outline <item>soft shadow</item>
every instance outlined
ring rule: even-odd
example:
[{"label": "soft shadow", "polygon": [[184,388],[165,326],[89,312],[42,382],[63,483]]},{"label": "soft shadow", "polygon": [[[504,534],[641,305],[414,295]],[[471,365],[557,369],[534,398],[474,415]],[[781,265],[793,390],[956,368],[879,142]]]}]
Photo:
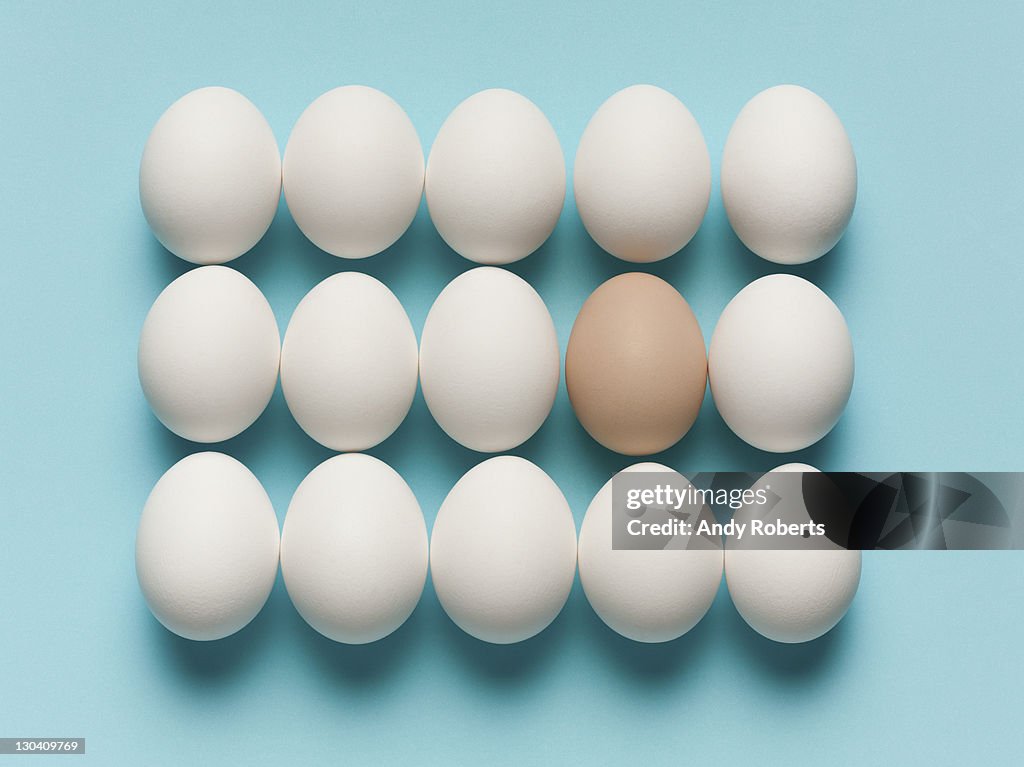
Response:
[{"label": "soft shadow", "polygon": [[348,259],[335,256],[320,249],[305,237],[289,214],[285,212],[281,217],[281,225],[287,239],[282,248],[293,260],[301,262],[301,270],[310,277],[310,287],[334,273],[346,271],[359,271],[370,275],[390,286],[395,280],[414,266],[414,261],[423,257],[422,251],[423,217],[420,211],[406,232],[393,244],[380,253],[361,259]]},{"label": "soft shadow", "polygon": [[632,640],[622,636],[607,626],[586,602],[586,598],[581,589],[577,599],[583,600],[589,614],[583,621],[589,639],[596,644],[612,665],[618,666],[642,684],[653,687],[658,687],[678,684],[699,667],[713,637],[719,636],[722,611],[714,604],[701,621],[691,630],[675,640],[659,643],[645,643]]},{"label": "soft shadow", "polygon": [[735,469],[751,470],[764,465],[766,470],[775,464],[768,465],[774,458],[746,443],[732,432],[716,410],[708,390],[697,419],[692,427],[680,441],[666,450],[652,456],[648,460],[662,463],[684,473],[697,470],[710,470],[723,471]]},{"label": "soft shadow", "polygon": [[[282,196],[276,216],[266,234],[252,250],[225,265],[241,271],[258,285],[270,284],[298,278],[304,292],[328,277],[339,272],[356,271],[371,275],[394,289],[393,283],[420,279],[424,274],[433,275],[438,260],[436,251],[446,250],[451,252],[436,233],[422,204],[410,226],[396,242],[378,254],[360,259],[351,259],[335,256],[319,248],[304,235],[292,217]],[[182,261],[183,271],[193,266]],[[169,258],[180,261],[165,251]]]},{"label": "soft shadow", "polygon": [[146,243],[147,252],[145,258],[155,265],[155,269],[147,269],[146,273],[153,279],[153,300],[171,282],[196,266],[177,257],[163,246],[150,231],[144,219],[140,225],[141,232],[140,236]]},{"label": "soft shadow", "polygon": [[727,272],[743,277],[743,285],[765,276],[778,273],[791,273],[810,281],[829,294],[830,288],[844,279],[843,274],[847,269],[850,253],[855,252],[856,226],[853,222],[833,249],[817,259],[806,264],[794,265],[777,264],[761,258],[747,248],[737,236],[730,225],[724,214],[716,223],[714,236],[720,245],[717,257],[724,263]]},{"label": "soft shadow", "polygon": [[571,215],[573,221],[559,227],[555,232],[564,243],[561,247],[565,250],[572,248],[582,255],[580,266],[588,275],[598,275],[601,283],[621,274],[632,272],[647,272],[667,281],[678,289],[691,283],[697,274],[710,268],[717,255],[717,244],[714,235],[707,232],[710,227],[707,218],[689,243],[677,252],[659,261],[648,263],[635,263],[621,259],[607,252],[589,235],[578,216],[574,211]]},{"label": "soft shadow", "polygon": [[560,647],[564,651],[566,633],[569,625],[574,622],[575,617],[572,613],[578,608],[578,600],[571,594],[567,603],[551,624],[537,635],[524,641],[505,645],[494,644],[480,640],[466,633],[449,618],[431,590],[430,599],[425,593],[425,607],[440,624],[438,628],[438,639],[456,662],[468,666],[474,678],[506,687],[527,684],[541,672],[546,664],[556,657]]},{"label": "soft shadow", "polygon": [[663,260],[649,264],[639,264],[633,265],[662,278],[681,291],[685,296],[687,291],[684,287],[692,284],[697,274],[713,269],[713,261],[717,257],[715,236],[708,234],[709,226],[705,222],[686,246],[679,251]]},{"label": "soft shadow", "polygon": [[565,456],[573,456],[578,465],[587,467],[587,471],[608,478],[626,466],[649,458],[636,458],[619,454],[604,447],[590,436],[577,419],[568,399],[560,396],[546,421],[536,434],[512,452],[542,466],[557,462]]},{"label": "soft shadow", "polygon": [[347,688],[375,689],[381,682],[397,672],[404,659],[414,652],[415,645],[421,636],[424,622],[422,602],[413,612],[407,621],[390,635],[371,643],[360,645],[353,645],[336,642],[322,635],[305,622],[296,610],[292,609],[289,617],[283,619],[300,652],[311,660],[326,677]]},{"label": "soft shadow", "polygon": [[564,228],[569,230],[563,235],[581,257],[579,265],[582,275],[589,280],[598,279],[596,283],[586,286],[590,289],[583,295],[587,296],[599,285],[620,274],[637,271],[646,271],[653,265],[627,262],[612,255],[603,249],[589,234],[577,215],[571,225]]},{"label": "soft shadow", "polygon": [[268,645],[278,616],[267,614],[275,612],[271,604],[275,599],[276,587],[263,609],[250,624],[237,633],[219,640],[207,641],[196,641],[183,638],[166,629],[154,618],[149,619],[150,629],[154,636],[154,641],[160,648],[160,654],[168,658],[185,679],[195,686],[215,686],[229,682],[255,663],[257,657]]},{"label": "soft shadow", "polygon": [[700,412],[693,426],[679,442],[662,452],[637,460],[648,460],[664,464],[685,474],[696,470],[735,471],[768,471],[780,465],[795,462],[806,463],[822,470],[833,468],[835,456],[842,454],[847,435],[843,417],[831,432],[816,443],[799,451],[783,453],[771,453],[751,446],[734,433],[720,416],[708,389]]},{"label": "soft shadow", "polygon": [[235,458],[248,467],[255,465],[262,456],[287,454],[298,458],[302,465],[312,468],[334,454],[307,436],[295,422],[288,409],[278,386],[268,406],[254,424],[240,434],[226,441],[214,443],[197,443],[178,436],[162,425],[145,405],[140,406],[146,411],[144,416],[149,422],[149,434],[163,463],[164,471],[187,455],[198,452],[213,451],[225,453]]},{"label": "soft shadow", "polygon": [[[556,261],[565,250],[571,246],[571,241],[567,239],[563,227],[557,226],[549,237],[535,252],[520,260],[509,264],[501,265],[506,269],[516,274],[536,288],[537,284],[543,284],[545,280],[551,273],[552,268],[556,265]],[[472,267],[479,264],[467,262]]]},{"label": "soft shadow", "polygon": [[739,645],[752,673],[775,682],[799,684],[818,678],[829,666],[834,666],[848,644],[846,638],[851,628],[849,624],[857,619],[857,611],[854,604],[843,619],[831,630],[824,635],[809,642],[794,644],[779,643],[761,636],[745,622],[736,610],[732,608],[723,628],[723,635],[727,635]]},{"label": "soft shadow", "polygon": [[[259,285],[282,257],[282,249],[288,246],[281,243],[282,215],[290,220],[282,201],[269,229],[255,246],[244,254],[221,265],[240,271]],[[149,272],[158,279],[157,289],[161,290],[172,281],[186,272],[201,266],[180,258],[167,249],[157,240],[143,220],[140,228],[144,231],[139,235],[147,241],[149,253],[148,259],[158,267]]]},{"label": "soft shadow", "polygon": [[476,464],[494,456],[468,449],[450,438],[435,421],[423,399],[422,390],[418,388],[411,409],[397,430],[385,440],[368,451],[381,460],[393,466],[409,465],[418,461],[425,455],[430,455],[434,461],[442,460],[445,470],[455,472],[459,476]]}]

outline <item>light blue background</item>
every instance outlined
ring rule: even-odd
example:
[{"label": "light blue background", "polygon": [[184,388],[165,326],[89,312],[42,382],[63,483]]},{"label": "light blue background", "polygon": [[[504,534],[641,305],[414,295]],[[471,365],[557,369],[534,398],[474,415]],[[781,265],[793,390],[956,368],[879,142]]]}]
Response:
[{"label": "light blue background", "polygon": [[[490,9],[483,4],[287,3],[4,3],[0,12],[0,248],[3,372],[0,391],[0,736],[86,736],[92,764],[208,764],[230,759],[279,763],[634,763],[711,764],[1007,763],[1022,759],[1024,554],[867,554],[860,594],[838,630],[808,646],[784,647],[760,639],[739,620],[724,589],[707,618],[685,638],[664,646],[636,646],[604,628],[577,589],[551,629],[523,645],[496,648],[469,639],[448,622],[430,586],[409,623],[387,640],[363,649],[334,645],[305,626],[279,582],[261,616],[235,638],[212,644],[187,643],[161,629],[144,606],[134,578],[133,543],[138,514],[153,483],[175,460],[198,448],[165,431],[147,409],[135,376],[136,337],[152,299],[188,266],[161,249],[148,231],[137,202],[137,165],[147,133],[165,107],[194,87],[218,83],[240,89],[263,110],[283,147],[293,121],[313,98],[337,84],[362,83],[384,89],[407,109],[427,149],[448,112],[471,92],[497,85],[520,90],[546,111],[561,139],[569,166],[586,120],[607,96],[636,81],[659,84],[683,98],[702,126],[716,167],[730,123],[747,98],[775,83],[798,82],[822,94],[842,117],[857,152],[861,188],[851,228],[834,253],[795,272],[818,282],[846,313],[857,347],[857,380],[847,413],[833,435],[794,458],[828,469],[1024,470],[1022,192],[1022,6],[1018,3],[742,3],[558,4],[532,0]],[[403,301],[418,332],[433,299],[447,281],[471,265],[445,248],[422,208],[408,234],[388,252],[361,263],[334,259],[305,242],[283,206],[265,240],[235,265],[264,289],[283,328],[302,294],[334,271],[356,268],[382,278]],[[728,228],[715,181],[710,212],[691,246],[649,270],[672,281],[694,306],[707,338],[723,306],[747,281],[776,269],[745,251]],[[570,196],[556,233],[540,252],[512,268],[533,283],[550,306],[563,348],[577,310],[594,286],[628,267],[593,246],[580,224]],[[578,426],[562,388],[547,425],[517,453],[536,461],[561,485],[579,521],[593,492],[628,460],[599,448]],[[373,453],[397,467],[417,493],[429,523],[454,480],[481,458],[444,438],[419,397],[405,425]],[[266,485],[281,518],[301,477],[329,455],[295,427],[278,392],[261,421],[222,448],[248,464]],[[708,400],[695,429],[661,459],[683,470],[769,468],[782,460],[747,447],[727,431]]]}]

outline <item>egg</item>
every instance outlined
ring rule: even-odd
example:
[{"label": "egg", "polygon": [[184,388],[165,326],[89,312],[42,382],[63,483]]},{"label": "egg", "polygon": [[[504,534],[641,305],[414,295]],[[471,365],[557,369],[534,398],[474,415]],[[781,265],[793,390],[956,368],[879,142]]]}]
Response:
[{"label": "egg", "polygon": [[281,159],[274,134],[260,111],[244,95],[225,87],[207,87],[192,91],[173,103],[156,122],[145,144],[140,166],[139,193],[143,213],[156,238],[173,254],[194,264],[220,264],[236,258],[254,247],[269,228],[278,207],[281,188]]},{"label": "egg", "polygon": [[[691,536],[694,545],[683,548],[648,550],[613,549],[613,480],[608,480],[589,505],[579,533],[578,562],[581,583],[588,601],[604,623],[623,636],[639,642],[654,643],[676,639],[694,628],[710,608],[721,582],[723,567],[723,553],[719,540],[704,547],[706,538]],[[683,477],[664,465],[653,463],[637,463],[622,472],[666,473],[666,481],[680,491],[690,485]]]},{"label": "egg", "polygon": [[161,477],[147,499],[138,526],[135,552],[138,581],[151,612],[167,629],[189,640],[215,640],[234,634],[251,622],[264,606],[275,580],[278,566],[279,540],[277,521],[269,498],[257,478],[240,461],[218,452],[201,452],[184,457]]},{"label": "egg", "polygon": [[280,337],[274,314],[260,290],[242,274],[225,266],[205,266],[190,271],[177,278],[160,293],[143,323],[138,349],[138,373],[143,392],[153,412],[166,427],[183,438],[208,444],[232,438],[249,427],[267,407],[276,385],[280,353]]},{"label": "egg", "polygon": [[443,123],[431,149],[426,169],[425,194],[431,219],[442,238],[454,251],[474,262],[492,265],[505,264],[520,260],[538,249],[551,235],[563,207],[566,181],[564,158],[556,133],[541,110],[524,96],[506,89],[482,90],[459,104]]},{"label": "egg", "polygon": [[612,95],[593,115],[580,140],[574,164],[574,189],[576,206],[587,232],[604,250],[625,261],[641,263],[657,262],[681,250],[695,235],[708,207],[711,184],[711,161],[700,127],[685,105],[673,95],[653,85],[634,85]]},{"label": "egg", "polygon": [[605,282],[588,297],[575,320],[566,352],[566,383],[571,404],[582,426],[595,440],[611,450],[628,455],[645,455],[665,450],[680,440],[694,423],[703,400],[708,375],[703,337],[698,322],[684,298],[663,279],[644,273],[624,273]]},{"label": "egg", "polygon": [[[802,643],[818,638],[836,626],[848,610],[857,591],[861,575],[862,557],[860,550],[848,550],[823,542],[821,538],[786,538],[784,542],[759,542],[757,538],[729,536],[726,541],[725,574],[731,598],[741,616],[757,632],[774,641],[785,643]],[[787,493],[775,488],[782,499],[772,510],[771,519],[779,518],[788,524],[810,521],[796,488]],[[816,472],[816,468],[803,464],[788,464],[776,468],[771,472]],[[735,520],[746,524],[759,507],[751,504],[733,515]],[[758,484],[778,484],[780,478],[767,473]],[[770,545],[786,545],[785,549],[756,548]]]},{"label": "egg", "polygon": [[370,87],[353,85],[332,89],[311,102],[294,125],[285,150],[283,165],[283,189],[288,208],[299,229],[318,247],[337,257],[360,259],[379,253],[397,241],[412,223],[422,195],[425,159],[416,130],[403,109],[390,96]]},{"label": "egg", "polygon": [[556,618],[570,594],[576,567],[576,536],[572,513],[561,491],[546,473],[528,460],[512,456],[500,456],[485,461],[472,468],[457,482],[440,507],[431,533],[430,566],[434,588],[445,612],[465,632],[484,641],[499,644],[517,643],[538,634]]},{"label": "egg", "polygon": [[498,452],[514,448],[532,436],[545,421],[553,405],[560,375],[560,353],[553,321],[541,297],[524,279],[497,267],[479,267],[459,275],[446,286],[432,305],[422,330],[420,348],[420,375],[425,401],[434,419],[449,436],[468,448],[483,452]]},{"label": "egg", "polygon": [[294,311],[286,331],[281,354],[281,384],[286,403],[297,423],[310,437],[325,446],[338,451],[361,451],[380,443],[399,427],[411,407],[417,384],[417,343],[410,320],[395,295],[380,281],[359,272],[345,272],[327,277],[305,296]]},{"label": "egg", "polygon": [[360,645],[378,640],[394,632],[408,619],[420,599],[428,568],[428,543],[425,522],[414,494],[399,474],[386,463],[368,455],[351,453],[330,458],[312,470],[295,491],[284,522],[281,541],[281,570],[288,593],[299,614],[314,629],[334,641]]},{"label": "egg", "polygon": [[788,274],[774,274],[755,280],[740,291],[724,309],[712,336],[708,361],[711,392],[717,409],[731,430],[747,443],[768,452],[790,452],[809,447],[829,433],[842,415],[853,388],[854,356],[851,338],[842,313],[825,293],[807,280]]},{"label": "egg", "polygon": [[857,194],[857,169],[853,148],[841,121],[828,104],[815,93],[796,85],[780,85],[760,92],[743,107],[728,134],[721,162],[721,191],[727,215],[736,235],[749,249],[766,260],[782,264],[799,264],[814,260],[831,250],[841,238],[852,216]]}]

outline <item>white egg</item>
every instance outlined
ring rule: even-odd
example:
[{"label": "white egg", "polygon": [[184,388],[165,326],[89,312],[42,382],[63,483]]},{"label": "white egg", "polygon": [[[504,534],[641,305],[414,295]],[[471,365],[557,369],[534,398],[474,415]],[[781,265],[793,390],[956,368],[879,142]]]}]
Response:
[{"label": "white egg", "polygon": [[708,361],[710,387],[717,410],[734,433],[754,447],[771,452],[788,452],[803,449],[823,438],[837,423],[851,395],[854,373],[854,352],[848,328],[841,312],[826,294],[808,281],[792,275],[778,274],[760,278],[743,288],[724,309],[711,339]]},{"label": "white egg", "polygon": [[420,375],[424,397],[431,414],[444,431],[463,446],[482,452],[498,452],[510,449],[529,439],[541,426],[553,406],[560,374],[560,353],[553,321],[541,297],[527,282],[512,273],[496,267],[480,267],[461,274],[445,287],[430,309],[422,331],[420,349]]},{"label": "white egg", "polygon": [[[739,613],[750,626],[765,637],[782,643],[799,643],[813,640],[831,630],[847,612],[857,591],[861,574],[862,556],[859,550],[823,547],[820,539],[791,538],[786,540],[787,549],[756,549],[755,538],[730,536],[726,542],[725,571],[730,595]],[[784,523],[808,521],[806,509],[790,508],[782,512]],[[813,472],[818,470],[808,465],[793,463],[778,467],[772,472]],[[733,518],[744,523],[758,508],[752,505],[736,513]],[[772,520],[780,514],[777,506],[771,516]]]},{"label": "white egg", "polygon": [[[704,617],[713,602],[722,578],[723,555],[721,546],[654,550],[616,550],[612,548],[613,506],[613,481],[609,480],[592,500],[580,529],[578,551],[580,580],[587,598],[597,615],[614,631],[635,641],[652,643],[670,641],[688,632]],[[670,473],[672,486],[680,490],[690,485],[683,477],[664,465],[653,463],[639,463],[622,470],[628,472]]]},{"label": "white egg", "polygon": [[294,221],[309,240],[332,255],[355,259],[369,257],[386,249],[401,237],[413,220],[422,195],[424,171],[423,151],[415,128],[403,109],[390,96],[372,88],[354,85],[329,90],[310,104],[293,127],[283,158],[283,192]]},{"label": "white egg", "polygon": [[143,212],[155,236],[173,254],[196,265],[225,263],[249,251],[264,236],[277,210],[281,188],[281,159],[274,134],[260,111],[243,95],[225,87],[205,87],[186,94],[167,109],[150,132],[141,160],[139,190]]},{"label": "white egg", "polygon": [[814,260],[835,247],[852,217],[857,191],[857,169],[852,145],[840,120],[827,103],[811,91],[796,85],[780,85],[758,93],[742,108],[727,137],[721,165],[721,189],[726,212],[736,234],[748,248],[761,257],[779,264],[799,264]]},{"label": "white egg", "polygon": [[141,590],[152,613],[169,630],[189,640],[214,640],[228,636],[248,625],[264,606],[275,580],[278,566],[279,534],[275,513],[265,490],[255,476],[240,462],[222,453],[204,452],[189,455],[170,468],[159,480],[147,499],[139,524],[136,541],[136,570]]},{"label": "white egg", "polygon": [[444,241],[463,257],[481,264],[507,264],[524,258],[541,246],[552,233],[563,208],[566,181],[564,158],[556,133],[541,110],[524,96],[510,90],[492,89],[477,93],[459,104],[442,125],[431,149],[426,171],[425,194],[431,219]]},{"label": "white egg", "polygon": [[315,468],[301,483],[293,496],[284,522],[281,543],[281,568],[288,594],[302,618],[325,637],[348,644],[364,644],[388,636],[408,619],[420,599],[428,569],[428,543],[425,522],[416,498],[401,476],[384,462],[365,454],[348,454],[332,457]]},{"label": "white egg", "polygon": [[400,425],[411,407],[417,384],[417,345],[412,325],[400,302],[382,282],[360,272],[345,272],[328,277],[309,292],[296,307],[285,334],[281,358],[282,391],[294,419],[309,436],[325,446],[338,451],[358,451],[372,447],[390,436]]},{"label": "white egg", "polygon": [[441,505],[431,534],[430,565],[433,583],[442,608],[463,631],[486,642],[506,644],[522,641],[539,633],[555,619],[567,600],[574,579],[576,560],[576,536],[572,513],[561,491],[543,470],[526,460],[515,456],[499,456],[475,466],[458,481]]},{"label": "white egg", "polygon": [[711,161],[700,127],[685,105],[669,92],[651,85],[634,85],[612,95],[594,114],[581,137],[574,165],[574,189],[576,205],[585,228],[597,244],[614,256],[630,262],[647,263],[662,260],[682,249],[695,235],[708,207],[711,184]]},{"label": "white egg", "polygon": [[138,351],[138,372],[143,391],[152,410],[163,424],[177,435],[196,442],[209,443],[230,439],[245,430],[259,417],[269,403],[276,384],[280,354],[280,337],[274,314],[260,290],[242,274],[225,266],[205,266],[185,273],[168,285],[155,301],[143,324]]}]

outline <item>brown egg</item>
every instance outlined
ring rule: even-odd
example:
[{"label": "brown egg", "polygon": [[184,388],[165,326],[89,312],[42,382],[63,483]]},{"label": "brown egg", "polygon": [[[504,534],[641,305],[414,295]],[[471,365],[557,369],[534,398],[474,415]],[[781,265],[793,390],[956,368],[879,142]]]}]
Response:
[{"label": "brown egg", "polygon": [[680,440],[694,423],[703,400],[707,377],[707,359],[703,337],[697,320],[686,300],[667,282],[650,274],[635,272],[617,276],[600,285],[585,302],[573,326],[566,353],[565,372],[569,397],[579,421],[592,437],[607,448],[628,455],[645,455],[662,451]]}]

